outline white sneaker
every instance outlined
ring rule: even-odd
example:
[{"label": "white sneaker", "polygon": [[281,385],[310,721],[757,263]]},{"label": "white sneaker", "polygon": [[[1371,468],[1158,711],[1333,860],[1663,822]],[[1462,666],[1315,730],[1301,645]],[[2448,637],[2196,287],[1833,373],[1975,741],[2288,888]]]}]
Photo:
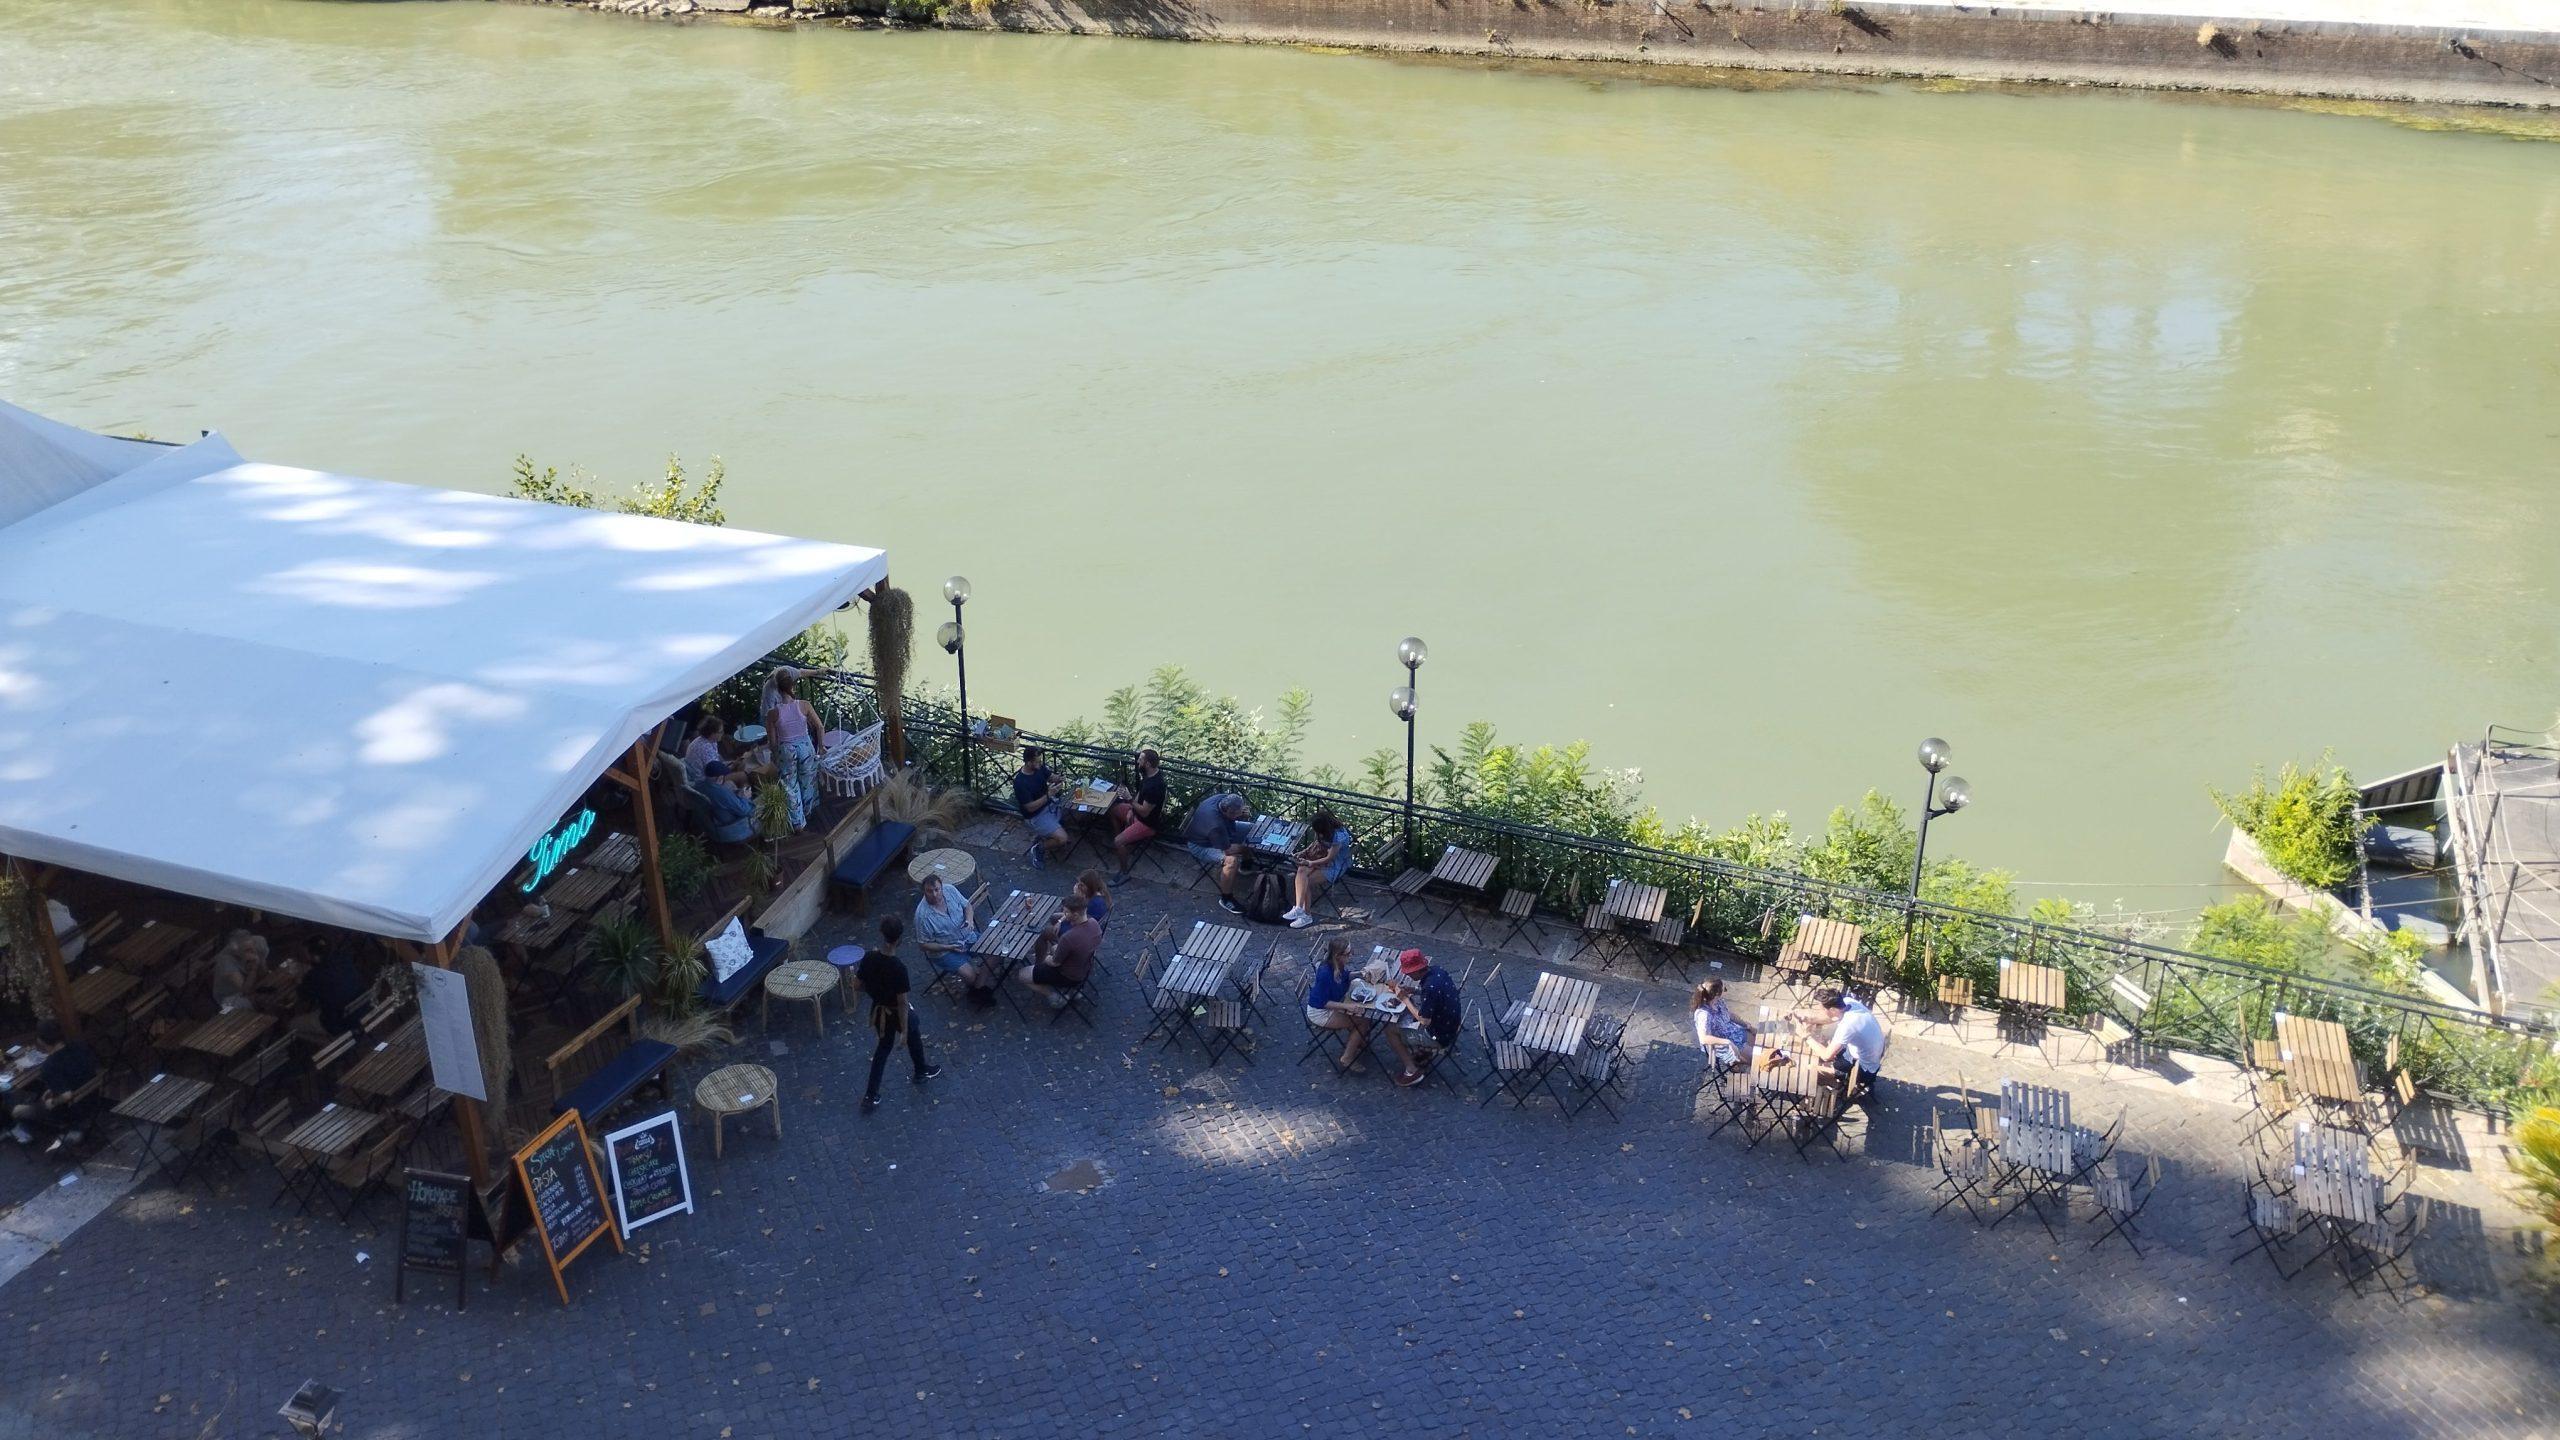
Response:
[{"label": "white sneaker", "polygon": [[1288,922],[1291,929],[1302,929],[1311,927],[1315,922],[1314,917],[1302,913]]},{"label": "white sneaker", "polygon": [[1301,918],[1305,913],[1301,908],[1293,906],[1284,912],[1282,919],[1293,922]]}]

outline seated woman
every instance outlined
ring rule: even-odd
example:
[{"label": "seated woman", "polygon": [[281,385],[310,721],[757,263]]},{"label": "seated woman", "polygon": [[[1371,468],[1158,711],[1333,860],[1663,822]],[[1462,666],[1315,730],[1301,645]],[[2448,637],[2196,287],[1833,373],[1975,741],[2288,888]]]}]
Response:
[{"label": "seated woman", "polygon": [[726,758],[723,746],[726,730],[725,722],[718,715],[706,713],[697,720],[692,738],[684,748],[682,761],[687,784],[701,784],[709,766]]},{"label": "seated woman", "polygon": [[1078,878],[1078,884],[1086,895],[1085,914],[1107,929],[1110,906],[1107,879],[1099,869],[1087,869]]},{"label": "seated woman", "polygon": [[1352,855],[1352,835],[1328,809],[1318,809],[1309,822],[1310,843],[1297,855],[1294,904],[1282,917],[1293,928],[1307,928],[1315,923],[1312,907],[1322,889],[1338,881],[1350,866]]},{"label": "seated woman", "polygon": [[1692,1019],[1697,1041],[1701,1049],[1714,1057],[1721,1068],[1740,1064],[1752,1046],[1752,1031],[1733,1015],[1724,996],[1724,982],[1718,977],[1697,985],[1692,996]]},{"label": "seated woman", "polygon": [[210,987],[219,1014],[256,1007],[258,995],[268,981],[266,965],[270,952],[269,941],[244,929],[234,929],[213,961]]},{"label": "seated woman", "polygon": [[975,1004],[993,1004],[992,973],[973,964],[972,948],[980,937],[973,907],[937,873],[930,873],[923,879],[920,897],[913,913],[913,929],[924,957],[942,973],[959,976]]},{"label": "seated woman", "polygon": [[1351,1031],[1336,1067],[1346,1073],[1355,1067],[1370,1037],[1371,1026],[1364,1017],[1332,1006],[1346,998],[1351,982],[1349,967],[1350,941],[1335,936],[1317,962],[1305,1000],[1307,1024],[1317,1028]]}]

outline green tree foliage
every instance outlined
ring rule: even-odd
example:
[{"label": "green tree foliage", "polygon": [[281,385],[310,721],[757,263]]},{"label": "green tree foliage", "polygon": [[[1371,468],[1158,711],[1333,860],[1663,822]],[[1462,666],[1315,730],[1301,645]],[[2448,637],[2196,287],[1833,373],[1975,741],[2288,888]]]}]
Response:
[{"label": "green tree foliage", "polygon": [[1256,771],[1290,779],[1339,780],[1332,772],[1303,773],[1298,755],[1312,719],[1313,699],[1304,688],[1294,688],[1280,696],[1275,719],[1229,695],[1215,695],[1176,664],[1157,668],[1144,685],[1118,688],[1107,697],[1101,722],[1074,721],[1056,732],[1061,740],[1123,750],[1152,745],[1166,755],[1221,768]]},{"label": "green tree foliage", "polygon": [[2304,885],[2324,890],[2345,884],[2356,872],[2358,840],[2373,821],[2358,813],[2360,794],[2351,776],[2326,753],[2308,769],[2287,762],[2271,787],[2261,766],[2253,771],[2249,788],[2238,792],[2208,791],[2225,818],[2257,843],[2270,864],[2280,873]]},{"label": "green tree foliage", "polygon": [[2250,893],[2203,909],[2187,941],[2187,948],[2203,954],[2238,960],[2258,967],[2317,976],[2325,972],[2333,938],[2318,917],[2307,914],[2286,914],[2261,896]]},{"label": "green tree foliage", "polygon": [[598,494],[597,477],[574,465],[565,480],[556,468],[546,467],[537,472],[529,457],[521,454],[514,460],[510,489],[516,497],[534,501],[719,526],[727,523],[718,499],[726,476],[722,460],[714,456],[698,480],[689,477],[679,456],[670,455],[662,478],[633,487],[627,494],[608,498]]}]

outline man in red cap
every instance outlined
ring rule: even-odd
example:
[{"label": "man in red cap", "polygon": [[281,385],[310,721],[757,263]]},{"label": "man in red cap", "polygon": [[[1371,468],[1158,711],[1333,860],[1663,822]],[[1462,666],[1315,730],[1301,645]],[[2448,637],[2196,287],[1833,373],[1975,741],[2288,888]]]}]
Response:
[{"label": "man in red cap", "polygon": [[[1462,1030],[1462,1002],[1457,983],[1418,949],[1406,949],[1398,959],[1404,982],[1400,989],[1418,1020],[1423,1024],[1433,1050],[1445,1050],[1456,1043]],[[1398,1027],[1386,1027],[1384,1034],[1406,1066],[1397,1083],[1408,1086],[1419,1083],[1424,1076],[1406,1039]]]}]

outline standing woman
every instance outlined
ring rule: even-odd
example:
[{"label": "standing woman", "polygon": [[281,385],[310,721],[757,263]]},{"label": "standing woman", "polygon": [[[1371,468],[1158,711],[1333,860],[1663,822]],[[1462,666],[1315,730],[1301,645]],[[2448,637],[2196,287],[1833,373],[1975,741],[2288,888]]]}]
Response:
[{"label": "standing woman", "polygon": [[824,727],[811,705],[796,695],[798,671],[786,666],[777,668],[767,682],[764,716],[768,737],[774,747],[779,777],[788,797],[790,822],[793,830],[803,829],[818,807],[818,759],[814,741]]}]

